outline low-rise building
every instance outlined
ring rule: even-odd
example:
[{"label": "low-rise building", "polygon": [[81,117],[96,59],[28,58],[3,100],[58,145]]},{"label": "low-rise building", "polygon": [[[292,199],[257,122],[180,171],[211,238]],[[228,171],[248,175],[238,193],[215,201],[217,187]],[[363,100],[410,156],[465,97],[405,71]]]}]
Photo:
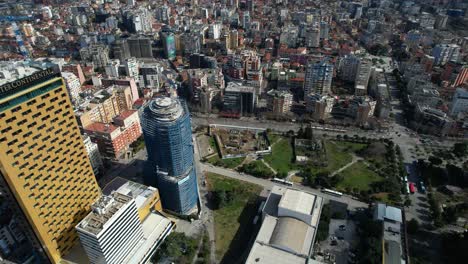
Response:
[{"label": "low-rise building", "polygon": [[405,232],[403,212],[400,208],[395,207],[386,205],[387,204],[378,203],[375,207],[373,216],[374,220],[381,221],[383,225],[383,234],[382,238],[383,242],[383,246],[382,259],[383,263],[396,264],[407,263],[408,261],[407,249],[405,241]]},{"label": "low-rise building", "polygon": [[247,264],[272,263],[308,263],[311,259],[322,207],[324,202],[322,197],[300,190],[278,186],[274,186],[272,189],[262,210],[262,224],[246,261]]}]

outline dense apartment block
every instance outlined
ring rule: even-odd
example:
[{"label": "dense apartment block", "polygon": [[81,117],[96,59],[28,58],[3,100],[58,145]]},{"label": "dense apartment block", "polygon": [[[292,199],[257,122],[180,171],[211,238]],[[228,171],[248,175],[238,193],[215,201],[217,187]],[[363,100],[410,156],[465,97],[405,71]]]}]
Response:
[{"label": "dense apartment block", "polygon": [[115,117],[112,123],[95,122],[83,128],[83,132],[90,136],[90,137],[93,142],[97,143],[99,150],[103,157],[113,159],[119,158],[128,150],[131,143],[132,143],[140,137],[142,133],[138,113],[136,110],[128,110]]}]

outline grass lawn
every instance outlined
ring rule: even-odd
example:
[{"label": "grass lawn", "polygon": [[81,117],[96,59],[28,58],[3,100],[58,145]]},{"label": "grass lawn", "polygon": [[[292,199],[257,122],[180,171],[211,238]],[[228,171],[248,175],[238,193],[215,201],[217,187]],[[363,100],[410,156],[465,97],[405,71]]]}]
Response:
[{"label": "grass lawn", "polygon": [[389,200],[388,195],[390,193],[383,192],[382,193],[378,193],[371,195],[374,197],[379,201],[383,202],[387,204],[392,204],[392,201]]},{"label": "grass lawn", "polygon": [[273,147],[272,150],[272,154],[265,156],[264,160],[279,173],[287,173],[291,170],[295,169],[297,166],[292,162],[293,158],[293,150],[290,139],[286,137],[281,137]]},{"label": "grass lawn", "polygon": [[325,141],[325,146],[327,155],[328,163],[327,169],[329,172],[333,172],[341,168],[347,164],[352,161],[352,155],[348,152],[351,152],[345,150],[349,147],[348,144],[344,145],[341,144],[346,143],[350,143],[348,142],[341,142],[329,141]]},{"label": "grass lawn", "polygon": [[209,140],[209,144],[211,148],[215,151],[217,151],[216,143],[214,137],[210,137]]},{"label": "grass lawn", "polygon": [[239,167],[238,170],[256,177],[263,178],[269,178],[274,176],[274,172],[261,161],[260,160],[256,160],[249,163],[243,164],[243,166]]},{"label": "grass lawn", "polygon": [[346,150],[348,152],[358,152],[364,149],[368,146],[368,144],[362,143],[358,143],[343,141],[335,141],[333,142],[341,147],[339,148],[342,148]]},{"label": "grass lawn", "polygon": [[217,155],[215,155],[207,160],[209,163],[220,167],[231,168],[231,169],[236,167],[242,163],[244,161],[245,157],[236,158],[226,159],[222,159]]},{"label": "grass lawn", "polygon": [[352,188],[357,188],[359,191],[364,190],[368,190],[370,186],[369,185],[374,182],[380,181],[382,178],[378,175],[372,171],[368,169],[366,165],[362,162],[357,162],[345,170],[340,173],[343,175],[344,179],[342,182],[338,183],[337,188],[344,191],[346,187]]},{"label": "grass lawn", "polygon": [[281,138],[279,135],[271,133],[270,133],[267,135],[270,142],[270,144],[272,144],[276,142],[277,140]]},{"label": "grass lawn", "polygon": [[212,191],[217,191],[222,190],[227,191],[231,191],[235,193],[233,200],[229,204],[214,211],[215,238],[217,259],[220,260],[224,259],[227,260],[241,256],[244,251],[247,250],[248,242],[252,233],[252,222],[253,218],[256,213],[256,199],[262,188],[257,185],[229,178],[213,173],[208,173],[207,178],[208,188]]},{"label": "grass lawn", "polygon": [[304,180],[304,178],[299,176],[294,175],[292,176],[291,176],[290,180],[295,183],[302,183]]}]

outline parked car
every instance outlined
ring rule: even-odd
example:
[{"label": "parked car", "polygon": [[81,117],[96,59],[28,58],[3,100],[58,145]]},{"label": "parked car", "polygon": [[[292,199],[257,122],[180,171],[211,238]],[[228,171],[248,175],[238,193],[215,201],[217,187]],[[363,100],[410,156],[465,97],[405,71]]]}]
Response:
[{"label": "parked car", "polygon": [[408,184],[410,192],[410,193],[414,194],[415,192],[415,184],[411,182],[408,183]]},{"label": "parked car", "polygon": [[423,182],[421,180],[420,185],[420,189],[421,193],[425,193],[426,191],[426,189]]}]

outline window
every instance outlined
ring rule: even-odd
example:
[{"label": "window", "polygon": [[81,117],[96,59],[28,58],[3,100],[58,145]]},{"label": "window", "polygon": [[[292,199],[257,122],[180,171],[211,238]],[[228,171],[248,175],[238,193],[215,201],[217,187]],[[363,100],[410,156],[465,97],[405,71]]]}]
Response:
[{"label": "window", "polygon": [[50,117],[50,115],[48,115],[44,117],[40,120],[44,121],[48,120]]},{"label": "window", "polygon": [[8,127],[0,131],[1,134],[7,133],[8,131],[12,130],[12,127]]},{"label": "window", "polygon": [[13,132],[12,135],[15,136],[22,132],[24,130],[20,129],[18,130]]},{"label": "window", "polygon": [[10,123],[16,120],[17,118],[14,116],[6,120],[6,123]]},{"label": "window", "polygon": [[24,116],[32,112],[31,109],[29,109],[25,111],[21,114]]},{"label": "window", "polygon": [[9,142],[8,141],[8,146],[10,146],[18,142],[18,141],[19,140],[15,139],[13,140]]},{"label": "window", "polygon": [[29,128],[30,128],[36,125],[38,123],[34,121],[27,126]]},{"label": "window", "polygon": [[27,122],[27,119],[26,121],[25,119],[20,121],[16,124],[19,126],[20,126]]},{"label": "window", "polygon": [[21,110],[21,106],[19,106],[17,107],[12,109],[11,112],[14,112],[12,113],[17,112]]}]

